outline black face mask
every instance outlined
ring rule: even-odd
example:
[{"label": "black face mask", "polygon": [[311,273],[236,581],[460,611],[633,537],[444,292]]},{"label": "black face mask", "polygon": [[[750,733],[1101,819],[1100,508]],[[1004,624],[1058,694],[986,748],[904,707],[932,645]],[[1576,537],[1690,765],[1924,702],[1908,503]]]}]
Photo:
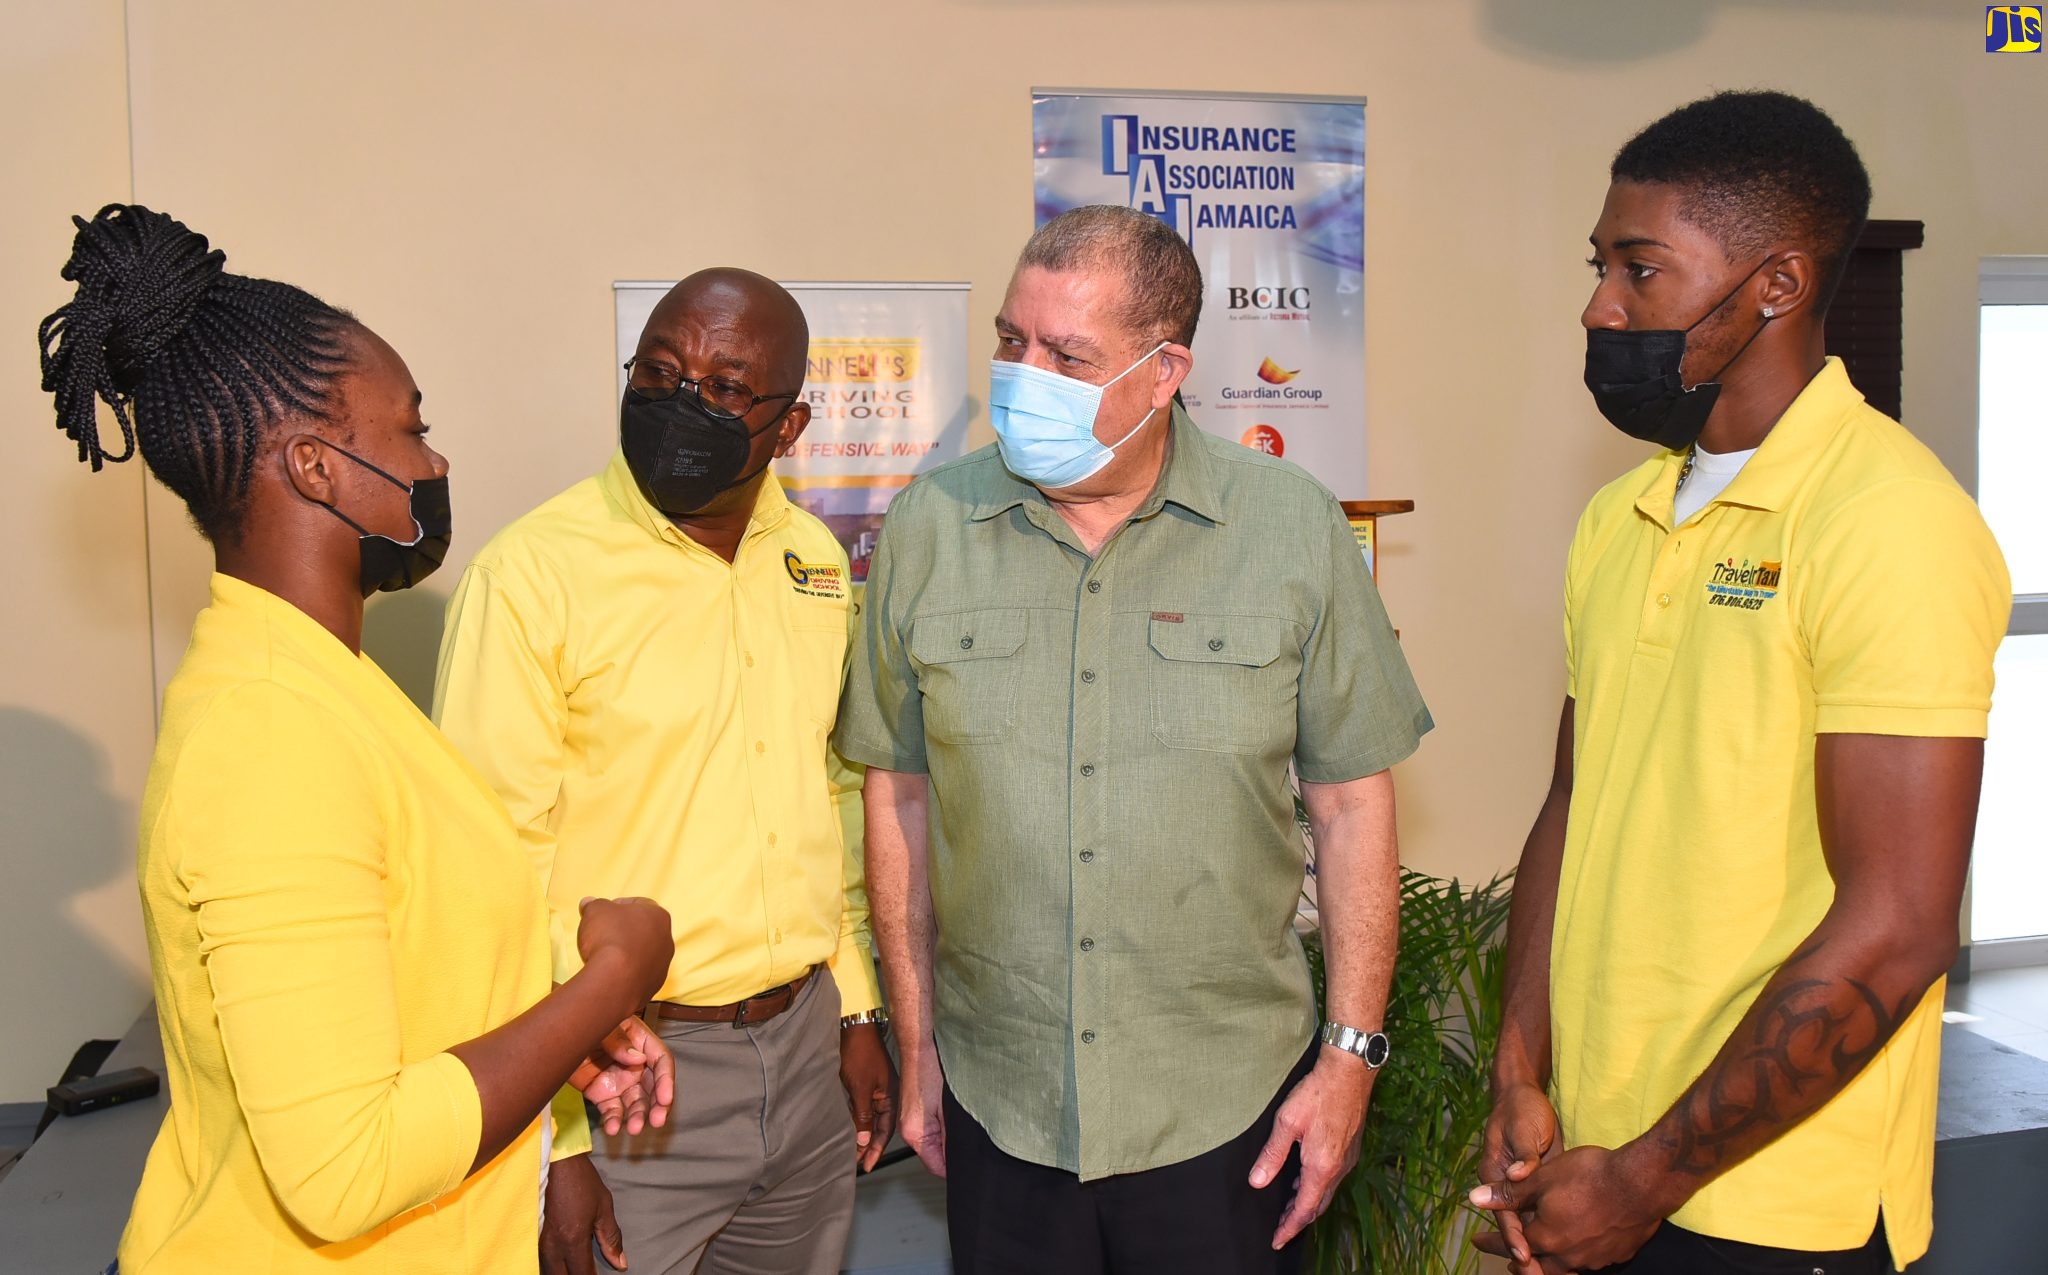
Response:
[{"label": "black face mask", "polygon": [[364,598],[380,591],[397,591],[411,587],[429,575],[443,562],[451,542],[452,518],[447,477],[427,478],[407,483],[324,438],[324,444],[408,493],[415,534],[413,541],[403,542],[371,532],[332,505],[321,506],[359,533],[359,585]]},{"label": "black face mask", "polygon": [[1602,415],[1624,433],[1674,450],[1692,446],[1704,428],[1721,389],[1718,380],[1771,320],[1767,316],[1747,341],[1713,375],[1689,390],[1683,384],[1681,369],[1689,333],[1720,310],[1772,258],[1768,256],[1687,329],[1634,330],[1588,329],[1584,379]]},{"label": "black face mask", "polygon": [[625,460],[643,496],[664,514],[679,516],[700,510],[723,492],[747,482],[766,467],[767,462],[749,472],[745,467],[754,438],[780,422],[782,413],[760,430],[749,431],[742,419],[713,415],[688,391],[680,389],[666,399],[651,399],[628,387],[621,407],[621,442]]}]

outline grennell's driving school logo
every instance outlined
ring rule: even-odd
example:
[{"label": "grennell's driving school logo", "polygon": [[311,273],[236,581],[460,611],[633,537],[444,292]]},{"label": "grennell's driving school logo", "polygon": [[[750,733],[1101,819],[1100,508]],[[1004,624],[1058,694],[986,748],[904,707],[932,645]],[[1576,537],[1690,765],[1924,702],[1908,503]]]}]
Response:
[{"label": "grennell's driving school logo", "polygon": [[796,592],[813,597],[840,599],[846,597],[846,583],[841,568],[833,564],[807,564],[792,550],[785,553],[785,567]]},{"label": "grennell's driving school logo", "polygon": [[1709,605],[1756,611],[1777,595],[1781,580],[1782,566],[1780,562],[1752,562],[1745,557],[1739,565],[1731,558],[1712,566],[1705,587],[1709,595]]}]

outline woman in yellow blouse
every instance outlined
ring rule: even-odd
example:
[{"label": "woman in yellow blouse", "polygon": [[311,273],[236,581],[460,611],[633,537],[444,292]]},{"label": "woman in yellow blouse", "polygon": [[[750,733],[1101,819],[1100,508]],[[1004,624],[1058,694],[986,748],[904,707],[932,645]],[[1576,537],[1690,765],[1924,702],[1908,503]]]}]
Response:
[{"label": "woman in yellow blouse", "polygon": [[[414,583],[437,565],[449,544],[446,462],[426,444],[418,391],[397,353],[353,318],[288,285],[229,274],[203,237],[146,208],[113,205],[79,228],[64,274],[78,290],[42,327],[44,388],[56,394],[58,423],[94,468],[135,454],[182,499],[216,552],[210,599],[168,690],[142,811],[138,866],[171,1099],[118,1251],[124,1275],[238,1271],[495,1272],[534,1268],[548,1098],[572,1078],[616,1125],[663,1118],[673,1083],[665,1050],[629,1015],[657,990],[673,955],[667,914],[647,900],[589,901],[577,936],[585,970],[551,991],[544,900],[501,803],[359,647],[365,597]],[[105,399],[123,434],[118,455],[102,449],[95,408]]]}]

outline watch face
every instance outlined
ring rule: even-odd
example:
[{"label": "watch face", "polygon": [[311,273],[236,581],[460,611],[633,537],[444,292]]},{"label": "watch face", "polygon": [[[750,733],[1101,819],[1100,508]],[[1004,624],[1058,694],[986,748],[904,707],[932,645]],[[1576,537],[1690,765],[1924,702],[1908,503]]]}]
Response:
[{"label": "watch face", "polygon": [[1373,1033],[1368,1039],[1363,1057],[1369,1067],[1377,1069],[1388,1060],[1391,1050],[1389,1038],[1382,1033]]}]

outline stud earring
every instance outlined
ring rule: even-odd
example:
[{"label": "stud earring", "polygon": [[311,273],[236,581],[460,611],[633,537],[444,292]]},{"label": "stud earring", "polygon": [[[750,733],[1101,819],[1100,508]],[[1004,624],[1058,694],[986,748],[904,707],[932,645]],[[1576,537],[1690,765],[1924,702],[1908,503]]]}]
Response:
[{"label": "stud earring", "polygon": [[1775,315],[1774,307],[1767,305],[1762,308],[1762,317],[1766,319],[1772,319]]}]

